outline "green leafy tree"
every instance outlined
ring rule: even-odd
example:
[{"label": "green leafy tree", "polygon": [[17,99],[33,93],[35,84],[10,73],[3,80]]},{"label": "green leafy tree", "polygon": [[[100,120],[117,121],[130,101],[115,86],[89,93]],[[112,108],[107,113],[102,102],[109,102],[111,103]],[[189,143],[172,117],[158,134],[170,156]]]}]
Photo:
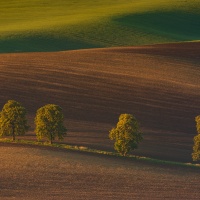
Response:
[{"label": "green leafy tree", "polygon": [[197,161],[200,160],[200,115],[195,118],[197,131],[197,134],[194,138],[194,143],[192,157],[193,161]]},{"label": "green leafy tree", "polygon": [[16,136],[23,135],[27,132],[29,127],[27,124],[26,113],[26,109],[18,102],[13,100],[9,100],[3,107],[3,108],[0,114],[0,135],[3,136],[12,136],[14,142]]},{"label": "green leafy tree", "polygon": [[120,153],[121,155],[126,156],[130,151],[135,149],[138,148],[138,145],[142,140],[143,139],[142,134],[139,130],[139,124],[134,116],[130,114],[121,114],[119,118],[119,122],[117,124],[116,128],[113,128],[109,133],[109,137],[111,140],[115,140],[114,147],[114,149]]},{"label": "green leafy tree", "polygon": [[63,126],[64,117],[62,113],[62,109],[58,105],[52,104],[48,104],[38,109],[36,114],[35,121],[36,127],[35,131],[37,136],[37,139],[40,140],[43,138],[47,138],[50,143],[52,144],[53,140],[54,140],[57,138],[60,140],[62,140],[66,134],[67,129]]}]

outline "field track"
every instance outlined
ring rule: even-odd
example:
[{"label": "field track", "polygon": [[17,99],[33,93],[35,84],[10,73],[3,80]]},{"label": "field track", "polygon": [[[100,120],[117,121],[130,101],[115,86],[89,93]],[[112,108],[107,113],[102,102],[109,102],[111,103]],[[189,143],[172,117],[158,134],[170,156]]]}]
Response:
[{"label": "field track", "polygon": [[175,166],[171,165],[161,165],[146,162],[113,157],[108,157],[104,155],[95,155],[87,153],[70,152],[65,150],[58,150],[42,147],[32,147],[17,145],[1,144],[0,149],[1,154],[0,171],[0,200],[23,199],[33,200],[40,199],[46,199],[51,200],[56,199],[60,200],[69,199],[83,199],[122,199],[126,200],[133,199],[199,199],[200,192],[199,189],[199,174],[200,170],[195,168]]},{"label": "field track", "polygon": [[48,103],[54,103],[60,105],[63,109],[66,119],[66,125],[69,130],[68,136],[65,140],[66,143],[88,146],[99,149],[112,150],[112,143],[108,138],[108,131],[115,125],[118,120],[118,116],[122,113],[133,113],[141,123],[141,127],[144,133],[144,140],[140,147],[135,153],[139,155],[149,156],[162,159],[187,162],[191,161],[191,155],[193,142],[193,138],[196,133],[194,117],[200,114],[200,43],[180,43],[174,44],[136,47],[101,49],[86,50],[50,53],[36,53],[0,54],[0,106],[2,107],[8,99],[14,99],[21,102],[27,109],[32,127],[27,138],[33,138],[33,132],[34,126],[32,122],[36,111],[40,107]]}]

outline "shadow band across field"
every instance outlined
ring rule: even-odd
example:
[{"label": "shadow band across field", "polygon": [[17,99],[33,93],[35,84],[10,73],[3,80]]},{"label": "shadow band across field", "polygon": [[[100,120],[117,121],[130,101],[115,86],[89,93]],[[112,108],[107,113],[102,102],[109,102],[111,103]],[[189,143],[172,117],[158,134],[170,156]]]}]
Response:
[{"label": "shadow band across field", "polygon": [[46,34],[35,34],[19,35],[2,38],[0,38],[0,53],[7,53],[11,52],[15,53],[24,52],[52,52],[56,51],[73,50],[86,48],[85,49],[100,47],[96,45],[85,42],[78,39],[74,39],[62,36],[54,36]]},{"label": "shadow band across field", "polygon": [[[200,38],[200,22],[199,17],[200,17],[198,13],[192,13],[174,10],[175,11],[170,11],[166,12],[166,11],[161,12],[161,11],[141,13],[135,14],[126,15],[121,17],[116,18],[115,21],[117,23],[121,26],[128,29],[133,30],[137,30],[141,32],[141,34],[146,34],[145,36],[163,38],[163,40],[170,41],[188,41],[199,40]],[[152,42],[155,43],[155,41]]]}]

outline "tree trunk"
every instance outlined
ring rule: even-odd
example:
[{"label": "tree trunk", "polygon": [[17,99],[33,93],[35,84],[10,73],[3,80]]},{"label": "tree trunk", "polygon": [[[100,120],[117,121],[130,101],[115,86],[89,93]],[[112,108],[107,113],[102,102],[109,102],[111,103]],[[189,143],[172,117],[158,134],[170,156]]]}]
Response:
[{"label": "tree trunk", "polygon": [[15,135],[14,126],[12,129],[12,138],[13,136],[12,140],[15,141]]},{"label": "tree trunk", "polygon": [[125,140],[124,138],[123,145],[123,150],[122,155],[125,156],[126,156],[126,151]]},{"label": "tree trunk", "polygon": [[52,134],[50,137],[50,144],[52,144]]}]

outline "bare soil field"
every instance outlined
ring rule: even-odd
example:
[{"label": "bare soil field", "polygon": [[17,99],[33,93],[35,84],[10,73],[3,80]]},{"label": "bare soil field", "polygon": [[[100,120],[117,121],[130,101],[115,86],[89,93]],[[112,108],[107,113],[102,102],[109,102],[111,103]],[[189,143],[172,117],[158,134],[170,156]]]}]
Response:
[{"label": "bare soil field", "polygon": [[103,155],[95,155],[87,153],[70,152],[65,150],[58,150],[42,147],[35,147],[19,145],[1,144],[0,149],[0,200],[23,199],[35,200],[38,199],[59,199],[57,200],[66,199],[92,199],[156,199],[199,199],[200,192],[199,187],[200,169],[194,168],[169,165],[160,165],[142,161],[132,160],[125,158],[110,157]]},{"label": "bare soil field", "polygon": [[1,108],[5,104],[7,100],[12,99],[19,101],[27,108],[31,126],[31,130],[25,138],[34,139],[34,127],[33,120],[37,109],[42,106],[48,103],[58,104],[62,107],[66,118],[65,123],[68,129],[68,135],[64,141],[66,143],[91,147],[99,149],[109,150],[113,150],[113,144],[108,138],[108,131],[118,122],[118,116],[122,113],[130,113],[136,116],[141,125],[141,128],[144,133],[144,140],[139,147],[134,153],[138,155],[148,156],[161,159],[187,162],[191,161],[193,138],[196,133],[194,117],[200,114],[200,43],[183,43],[137,47],[84,50],[52,53],[36,53],[0,54],[0,104]]}]

